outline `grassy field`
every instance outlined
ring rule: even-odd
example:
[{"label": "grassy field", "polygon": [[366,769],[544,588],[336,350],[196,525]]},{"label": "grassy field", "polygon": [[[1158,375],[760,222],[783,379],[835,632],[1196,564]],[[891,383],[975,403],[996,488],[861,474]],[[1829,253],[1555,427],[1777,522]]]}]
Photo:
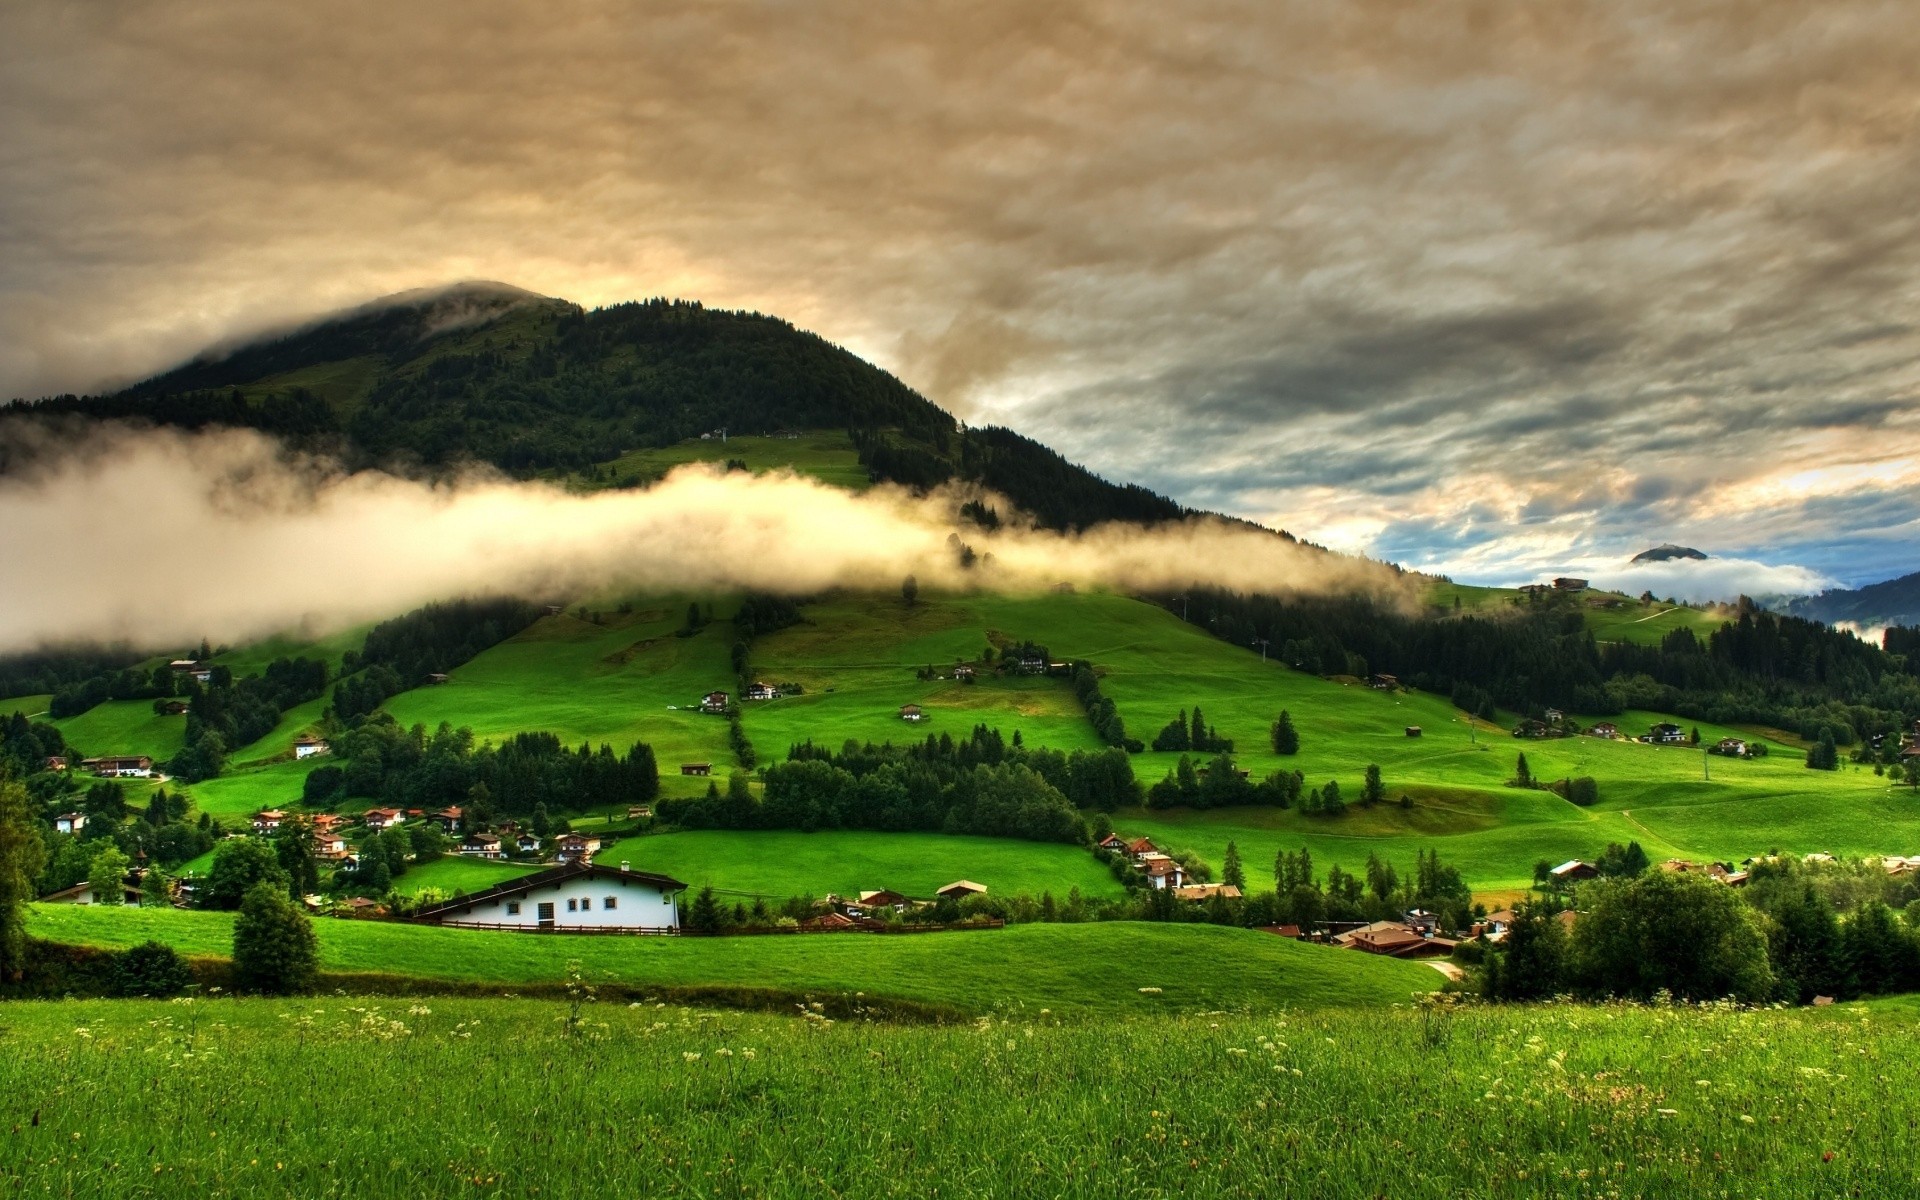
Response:
[{"label": "grassy field", "polygon": [[403,725],[421,723],[432,729],[443,721],[472,728],[479,738],[500,741],[523,729],[552,731],[570,746],[585,741],[612,744],[621,754],[636,740],[653,745],[667,789],[695,787],[693,781],[681,782],[677,767],[682,761],[710,761],[724,768],[733,762],[725,719],[697,711],[700,697],[712,690],[734,690],[728,655],[732,640],[731,605],[718,605],[715,621],[688,638],[674,636],[684,624],[687,599],[655,600],[631,613],[604,612],[604,625],[580,619],[572,613],[547,617],[453,671],[449,683],[396,695],[386,706]]},{"label": "grassy field", "polygon": [[154,712],[152,700],[109,700],[77,716],[51,721],[68,741],[89,756],[143,754],[160,761],[170,759],[184,747],[186,715],[162,715]]},{"label": "grassy field", "polygon": [[819,896],[830,890],[843,895],[887,888],[911,897],[931,898],[937,888],[963,877],[986,885],[992,893],[1040,895],[1049,890],[1062,902],[1075,886],[1088,898],[1120,896],[1122,888],[1087,851],[1071,846],[981,837],[849,831],[807,833],[780,831],[750,832],[686,831],[630,838],[611,844],[597,857],[601,863],[634,862],[636,869],[663,872],[691,885],[780,899],[796,895]]},{"label": "grassy field", "polygon": [[394,891],[404,895],[413,896],[430,889],[449,894],[456,892],[475,893],[540,869],[533,865],[487,860],[448,854],[436,861],[410,866],[406,873],[394,881]]},{"label": "grassy field", "polygon": [[805,431],[797,438],[775,438],[753,435],[730,436],[723,442],[719,439],[691,439],[671,447],[638,449],[598,467],[607,483],[656,480],[675,467],[695,462],[741,461],[754,473],[784,470],[815,477],[828,484],[856,491],[869,487],[869,477],[849,436],[843,430]]},{"label": "grassy field", "polygon": [[30,718],[44,719],[51,699],[51,694],[38,694],[0,699],[0,716],[10,716],[15,713],[22,713]]},{"label": "grassy field", "polygon": [[[882,997],[983,1012],[1008,1009],[1110,1014],[1238,1008],[1263,1010],[1302,1005],[1387,1005],[1439,986],[1442,977],[1426,966],[1300,943],[1264,933],[1220,926],[1131,923],[1017,925],[1002,929],[909,935],[778,935],[711,938],[537,936],[355,920],[325,919],[315,922],[325,972],[389,974],[464,984],[558,985],[569,960],[579,961],[590,979],[633,986],[770,988],[785,992]],[[189,955],[223,957],[231,950],[231,913],[39,904],[30,911],[28,932],[46,941],[120,948],[155,938]]]},{"label": "grassy field", "polygon": [[192,784],[177,786],[189,796],[196,808],[223,820],[231,829],[237,820],[266,808],[285,808],[299,805],[305,778],[313,769],[329,761],[325,756],[296,761],[290,760],[259,766],[233,768],[216,778]]},{"label": "grassy field", "polygon": [[405,1197],[662,1195],[692,1197],[1408,1197],[1909,1197],[1916,1111],[1903,1081],[1911,1018],[1858,1005],[1836,1013],[1547,1008],[1474,1010],[1432,1020],[1411,1009],[1065,1022],[1036,1012],[961,1026],[924,1027],[589,1003],[571,1025],[563,1003],[502,1000],[369,1001],[346,997],[291,1001],[39,1002],[9,1006],[4,1037],[33,1051],[12,1056],[0,1105],[0,1174],[19,1194],[85,1196]]}]

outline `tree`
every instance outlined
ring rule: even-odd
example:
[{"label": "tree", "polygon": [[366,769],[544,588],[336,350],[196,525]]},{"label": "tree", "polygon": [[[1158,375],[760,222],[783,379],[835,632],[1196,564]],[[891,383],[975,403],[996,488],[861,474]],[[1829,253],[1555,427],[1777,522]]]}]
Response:
[{"label": "tree", "polygon": [[1212,748],[1209,730],[1205,724],[1201,707],[1196,704],[1192,710],[1189,743],[1194,750],[1206,750]]},{"label": "tree", "polygon": [[1246,886],[1246,880],[1242,863],[1236,843],[1230,839],[1226,847],[1221,878],[1222,883],[1239,889],[1244,893]]},{"label": "tree", "polygon": [[129,864],[128,856],[115,847],[110,846],[94,854],[88,877],[88,883],[95,905],[119,906],[124,904],[124,880]]},{"label": "tree", "polygon": [[1517,755],[1516,772],[1513,782],[1514,786],[1529,788],[1533,786],[1533,779],[1525,753],[1521,752]]},{"label": "tree", "polygon": [[1495,999],[1519,1001],[1544,999],[1565,990],[1568,938],[1558,916],[1543,902],[1531,901],[1518,904],[1499,951],[1488,958],[1485,983],[1487,996]]},{"label": "tree", "polygon": [[167,998],[178,994],[193,983],[192,971],[174,948],[156,941],[150,940],[119,953],[114,959],[112,987],[116,994],[125,997]]},{"label": "tree", "polygon": [[225,910],[237,909],[251,889],[263,882],[273,881],[284,893],[290,885],[291,878],[280,865],[274,849],[268,842],[255,838],[236,838],[221,842],[215,850],[203,903],[206,908]]},{"label": "tree", "polygon": [[901,593],[904,603],[909,607],[914,606],[917,602],[919,587],[917,579],[914,575],[908,574],[901,583]]},{"label": "tree", "polygon": [[284,821],[273,839],[277,863],[288,876],[290,897],[296,899],[319,891],[318,855],[311,826],[304,818],[293,817]]},{"label": "tree", "polygon": [[1365,778],[1361,798],[1362,802],[1369,805],[1375,804],[1384,799],[1384,788],[1380,766],[1371,764],[1365,768]]},{"label": "tree", "polygon": [[234,922],[233,962],[236,981],[242,989],[269,994],[292,994],[311,990],[317,973],[317,940],[310,921],[289,899],[283,886],[265,879],[247,891]]},{"label": "tree", "polygon": [[1576,977],[1588,992],[1646,1001],[1662,990],[1681,1000],[1698,1002],[1730,997],[1749,1004],[1770,998],[1776,986],[1758,913],[1735,891],[1698,873],[1653,871],[1631,880],[1598,880],[1583,888],[1583,898],[1590,906],[1574,924],[1572,943]]},{"label": "tree", "polygon": [[171,896],[166,875],[157,867],[150,867],[141,878],[141,908],[165,908],[171,905]]},{"label": "tree", "polygon": [[39,828],[29,814],[25,789],[17,783],[0,777],[0,982],[18,981],[24,975],[26,950],[25,907],[34,897],[35,881],[45,867],[46,855]]},{"label": "tree", "polygon": [[688,928],[697,933],[716,934],[722,931],[724,919],[711,886],[706,886],[699,892],[688,913]]},{"label": "tree", "polygon": [[1282,710],[1271,728],[1270,737],[1272,748],[1276,754],[1285,755],[1297,754],[1299,750],[1299,736],[1287,710]]},{"label": "tree", "polygon": [[1338,815],[1345,812],[1346,806],[1337,781],[1330,781],[1321,792],[1321,804],[1320,811],[1327,815]]},{"label": "tree", "polygon": [[1837,770],[1839,765],[1839,756],[1831,728],[1823,726],[1815,744],[1808,749],[1806,757],[1806,766],[1811,769],[1828,770]]}]

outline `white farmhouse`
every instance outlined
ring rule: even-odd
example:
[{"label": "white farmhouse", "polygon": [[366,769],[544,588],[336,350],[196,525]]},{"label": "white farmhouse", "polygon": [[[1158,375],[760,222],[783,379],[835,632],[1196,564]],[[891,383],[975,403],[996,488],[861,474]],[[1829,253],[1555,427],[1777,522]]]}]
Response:
[{"label": "white farmhouse", "polygon": [[675,898],[688,885],[664,875],[588,863],[575,863],[530,875],[417,911],[414,920],[447,926],[536,932],[605,931],[617,930],[634,933],[667,933],[679,930],[679,916]]}]

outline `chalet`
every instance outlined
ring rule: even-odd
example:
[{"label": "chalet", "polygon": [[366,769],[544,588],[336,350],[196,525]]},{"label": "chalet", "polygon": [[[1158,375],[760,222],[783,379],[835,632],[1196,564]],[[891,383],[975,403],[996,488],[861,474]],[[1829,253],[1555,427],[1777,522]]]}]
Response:
[{"label": "chalet", "polygon": [[496,834],[481,832],[471,832],[464,837],[459,848],[459,853],[465,856],[494,860],[505,858],[501,840]]},{"label": "chalet", "polygon": [[412,919],[421,923],[532,932],[609,931],[664,933],[678,931],[679,919],[675,898],[687,885],[664,874],[632,871],[625,862],[618,868],[581,863],[562,866],[522,877],[473,894],[420,909]]},{"label": "chalet", "polygon": [[684,763],[680,765],[680,775],[685,776],[692,776],[703,777],[710,776],[712,772],[711,764],[706,762],[698,762],[696,763]]},{"label": "chalet", "polygon": [[800,922],[799,928],[808,932],[849,932],[862,928],[862,923],[839,912],[829,912]]},{"label": "chalet", "polygon": [[1332,940],[1336,945],[1366,953],[1401,958],[1445,957],[1453,953],[1458,944],[1456,940],[1421,931],[1398,921],[1379,921],[1336,935]]},{"label": "chalet", "polygon": [[402,814],[399,810],[383,808],[368,809],[363,815],[363,821],[368,829],[379,832],[401,824]]},{"label": "chalet", "polygon": [[1397,677],[1391,674],[1377,673],[1370,678],[1370,686],[1379,690],[1396,690],[1400,686]]},{"label": "chalet", "polygon": [[54,818],[54,824],[57,831],[66,834],[78,834],[83,830],[87,822],[86,814],[78,812],[62,813]]},{"label": "chalet", "polygon": [[937,897],[945,899],[961,900],[973,895],[985,895],[988,891],[987,887],[969,880],[962,879],[953,882],[938,889],[935,893]]},{"label": "chalet", "polygon": [[1571,577],[1558,577],[1552,580],[1552,587],[1557,591],[1578,592],[1586,590],[1589,584],[1588,579]]},{"label": "chalet", "polygon": [[1177,861],[1164,854],[1155,852],[1141,856],[1138,861],[1147,878],[1148,884],[1157,889],[1178,888],[1185,883],[1184,870]]},{"label": "chalet", "polygon": [[1662,722],[1652,726],[1648,734],[1642,740],[1649,744],[1676,744],[1685,742],[1687,738],[1686,732],[1679,726],[1672,723]]},{"label": "chalet", "polygon": [[82,760],[82,765],[88,768],[96,777],[150,777],[153,772],[153,761],[149,756],[140,755],[136,756],[106,756]]},{"label": "chalet", "polygon": [[858,898],[858,907],[869,910],[882,907],[889,907],[899,910],[907,904],[907,897],[891,889],[878,889],[880,890],[860,891]]},{"label": "chalet", "polygon": [[1716,745],[1714,749],[1716,753],[1724,756],[1745,758],[1750,756],[1750,751],[1747,743],[1741,739],[1728,737],[1721,739]]},{"label": "chalet", "polygon": [[326,740],[310,735],[304,734],[294,740],[292,747],[296,760],[330,753],[330,745]]},{"label": "chalet", "polygon": [[449,675],[445,673],[436,672],[434,673],[429,673],[426,678],[428,683],[435,686],[442,685],[449,681]]},{"label": "chalet", "polygon": [[1810,852],[1803,856],[1803,862],[1809,864],[1819,864],[1826,865],[1833,864],[1838,861],[1830,852]]},{"label": "chalet", "polygon": [[763,701],[778,698],[778,689],[773,685],[762,682],[753,682],[746,691],[746,698],[750,701]]},{"label": "chalet", "polygon": [[1621,735],[1617,724],[1610,722],[1599,722],[1589,728],[1588,732],[1589,736],[1606,739],[1618,739]]},{"label": "chalet", "polygon": [[713,714],[723,714],[727,712],[730,700],[729,692],[721,691],[713,691],[703,697],[700,706],[702,712]]},{"label": "chalet", "polygon": [[920,706],[913,704],[907,704],[900,707],[899,714],[901,719],[911,722],[918,722],[924,720],[924,713]]},{"label": "chalet", "polygon": [[177,674],[186,675],[203,684],[210,682],[213,676],[212,664],[190,659],[170,661],[168,668]]},{"label": "chalet", "polygon": [[626,815],[629,820],[651,820],[655,814],[650,804],[629,805],[626,811]]},{"label": "chalet", "polygon": [[515,847],[518,852],[524,854],[537,854],[542,847],[542,839],[530,832],[518,834],[515,840]]},{"label": "chalet", "polygon": [[327,832],[338,828],[346,823],[345,819],[337,814],[327,813],[315,814],[309,821],[316,831]]},{"label": "chalet", "polygon": [[1537,739],[1546,738],[1552,736],[1552,730],[1547,724],[1539,720],[1531,718],[1523,718],[1516,723],[1512,732],[1512,736],[1518,738]]},{"label": "chalet", "polygon": [[336,861],[346,858],[348,854],[348,844],[344,835],[332,830],[324,832],[316,832],[313,839],[318,857],[332,861]]},{"label": "chalet", "polygon": [[1580,860],[1571,860],[1552,868],[1549,874],[1553,881],[1563,883],[1580,881],[1596,878],[1599,873],[1595,867]]},{"label": "chalet", "polygon": [[1556,724],[1564,720],[1565,716],[1564,712],[1556,708],[1547,708],[1544,713],[1544,721],[1549,724]]},{"label": "chalet", "polygon": [[1096,849],[1114,853],[1127,853],[1127,842],[1116,833],[1110,833],[1096,844]]},{"label": "chalet", "polygon": [[[1250,769],[1239,768],[1235,767],[1233,772],[1243,779],[1250,778],[1251,773]],[[1210,766],[1202,766],[1197,769],[1197,777],[1204,778],[1208,776],[1210,772]]]},{"label": "chalet", "polygon": [[954,680],[969,681],[976,679],[976,671],[974,667],[966,665],[959,665],[954,668],[953,676]]},{"label": "chalet", "polygon": [[[97,902],[91,882],[82,882],[39,898],[39,903],[90,905]],[[122,903],[136,905],[140,903],[142,898],[139,888],[128,885],[122,882]]]},{"label": "chalet", "polygon": [[287,818],[285,811],[268,809],[257,813],[252,819],[252,828],[257,833],[271,833],[276,832]]},{"label": "chalet", "polygon": [[1421,726],[1417,725],[1410,725],[1405,727],[1405,736],[1409,738],[1419,738],[1423,736],[1423,731]]},{"label": "chalet", "polygon": [[1514,915],[1512,909],[1502,909],[1488,913],[1481,921],[1476,923],[1476,933],[1490,942],[1498,942],[1504,940],[1514,920]]},{"label": "chalet", "polygon": [[461,832],[464,815],[464,810],[457,806],[451,806],[432,815],[429,819],[439,826],[445,834],[450,835]]},{"label": "chalet", "polygon": [[1068,676],[1071,672],[1071,664],[1067,662],[1048,662],[1047,667],[1047,674],[1054,676]]},{"label": "chalet", "polygon": [[563,863],[587,863],[601,848],[601,839],[596,836],[570,832],[556,839],[556,859]]},{"label": "chalet", "polygon": [[1030,656],[1019,659],[1018,670],[1024,674],[1044,674],[1047,668],[1046,659]]},{"label": "chalet", "polygon": [[353,897],[344,901],[343,905],[351,915],[359,916],[363,915],[370,916],[381,912],[381,906],[377,901],[364,897]]},{"label": "chalet", "polygon": [[69,766],[69,760],[63,756],[52,756],[45,759],[44,769],[48,771],[61,772],[66,771]]},{"label": "chalet", "polygon": [[1293,940],[1305,940],[1306,935],[1298,924],[1284,924],[1282,925],[1271,925],[1258,927],[1259,931],[1265,932]]},{"label": "chalet", "polygon": [[1235,885],[1210,883],[1178,886],[1173,889],[1173,896],[1180,901],[1199,902],[1219,897],[1225,899],[1239,899],[1242,895],[1241,889]]},{"label": "chalet", "polygon": [[1159,852],[1157,847],[1148,837],[1141,837],[1126,844],[1126,853],[1137,862],[1142,860],[1145,856]]}]

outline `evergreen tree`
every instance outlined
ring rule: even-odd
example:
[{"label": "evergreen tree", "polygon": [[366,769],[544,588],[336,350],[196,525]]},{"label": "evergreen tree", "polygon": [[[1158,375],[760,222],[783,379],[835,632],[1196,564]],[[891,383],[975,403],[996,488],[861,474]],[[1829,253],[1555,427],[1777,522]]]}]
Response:
[{"label": "evergreen tree", "polygon": [[1834,737],[1831,728],[1823,726],[1816,743],[1807,751],[1806,764],[1810,769],[1829,770],[1836,770],[1840,764]]},{"label": "evergreen tree", "polygon": [[1189,743],[1190,747],[1195,750],[1207,750],[1212,748],[1212,740],[1200,707],[1196,704],[1192,710]]},{"label": "evergreen tree", "polygon": [[283,821],[274,838],[274,849],[277,862],[288,877],[289,896],[295,900],[319,891],[319,861],[311,825],[304,818],[293,817]]},{"label": "evergreen tree", "polygon": [[310,990],[317,974],[317,940],[310,921],[272,881],[262,881],[246,893],[234,922],[233,959],[236,982],[245,990],[271,994],[293,994]]},{"label": "evergreen tree", "polygon": [[910,574],[902,580],[901,592],[904,603],[909,607],[913,607],[917,602],[919,587],[917,578]]},{"label": "evergreen tree", "polygon": [[1321,792],[1321,811],[1328,815],[1337,815],[1344,813],[1346,806],[1337,781],[1330,781]]},{"label": "evergreen tree", "polygon": [[1515,786],[1526,788],[1532,787],[1534,782],[1525,753],[1521,752],[1517,755],[1516,771],[1514,781]]},{"label": "evergreen tree", "polygon": [[724,923],[720,907],[716,901],[712,886],[702,887],[691,907],[688,916],[688,928],[696,933],[715,934],[721,932]]},{"label": "evergreen tree", "polygon": [[1270,733],[1272,749],[1276,754],[1287,755],[1297,754],[1299,750],[1299,736],[1287,710],[1282,710],[1272,727]]},{"label": "evergreen tree", "polygon": [[1379,765],[1369,765],[1365,770],[1365,779],[1361,798],[1363,803],[1371,805],[1384,799],[1384,788],[1381,771]]},{"label": "evergreen tree", "polygon": [[1486,994],[1493,999],[1519,1001],[1545,999],[1565,990],[1568,980],[1568,938],[1555,913],[1544,903],[1528,901],[1517,905],[1500,949],[1488,958],[1486,973]]},{"label": "evergreen tree", "polygon": [[163,908],[171,906],[171,897],[166,876],[158,867],[150,867],[141,880],[141,907],[146,908]]},{"label": "evergreen tree", "polygon": [[29,814],[25,789],[11,780],[0,777],[0,983],[21,980],[26,964],[26,937],[24,924],[26,905],[35,898],[35,881],[47,864],[45,849],[39,827]]},{"label": "evergreen tree", "polygon": [[1246,881],[1243,867],[1236,843],[1230,839],[1226,847],[1222,870],[1221,883],[1240,889],[1244,894],[1246,887]]}]

